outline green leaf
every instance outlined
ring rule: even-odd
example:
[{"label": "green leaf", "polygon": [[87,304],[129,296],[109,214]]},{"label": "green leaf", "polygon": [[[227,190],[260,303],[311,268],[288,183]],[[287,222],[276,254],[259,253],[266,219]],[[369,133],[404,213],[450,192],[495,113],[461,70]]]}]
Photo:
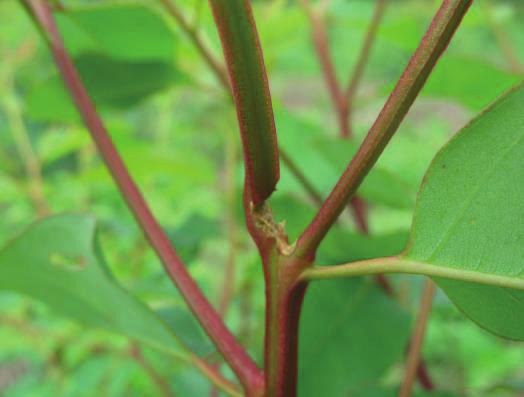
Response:
[{"label": "green leaf", "polygon": [[51,217],[36,223],[19,236],[6,245],[0,252],[0,288],[21,293],[43,302],[61,314],[89,326],[101,328],[140,340],[175,354],[179,354],[181,347],[177,338],[157,316],[142,303],[133,297],[117,284],[103,260],[95,240],[95,220],[88,216],[68,214]]},{"label": "green leaf", "polygon": [[[336,139],[332,138],[323,128],[302,120],[290,113],[278,109],[276,113],[277,123],[283,131],[280,137],[280,145],[295,164],[320,194],[326,197],[338,180],[359,147],[354,140]],[[394,208],[411,209],[415,203],[416,187],[408,184],[395,174],[395,170],[381,165],[372,169],[358,190],[358,194],[370,202]],[[284,164],[282,175],[282,179],[279,185],[279,191],[296,192],[303,192],[304,188],[296,180]]]},{"label": "green leaf", "polygon": [[255,205],[260,204],[269,197],[274,190],[279,178],[279,157],[273,112],[262,52],[258,38],[250,3],[244,0],[211,0],[210,3],[219,32],[231,80],[232,87],[244,149],[244,160],[246,168],[246,174],[252,200]]},{"label": "green leaf", "polygon": [[300,326],[299,369],[299,393],[300,397],[319,396],[341,397],[348,395],[350,390],[357,390],[377,380],[396,361],[401,359],[408,339],[409,327],[409,315],[377,288],[371,280],[356,279],[322,281],[312,284],[306,295]]},{"label": "green leaf", "polygon": [[481,326],[498,335],[514,339],[524,340],[524,316],[520,315],[524,299],[524,291],[505,287],[509,281],[514,287],[521,279],[524,286],[524,165],[524,84],[505,95],[453,138],[438,154],[429,168],[420,192],[415,213],[410,243],[406,255],[407,259],[422,263],[439,266],[445,274],[447,269],[456,271],[450,277],[466,270],[471,280],[483,277],[483,284],[437,278],[437,282],[460,309]]},{"label": "green leaf", "polygon": [[444,57],[441,62],[437,65],[428,82],[421,93],[421,95],[453,99],[474,110],[479,111],[489,104],[493,99],[515,84],[519,82],[519,77],[483,61],[464,58]]},{"label": "green leaf", "polygon": [[[149,96],[167,87],[177,79],[178,73],[171,64],[159,61],[129,62],[112,59],[104,55],[92,53],[82,55],[75,59],[75,64],[90,95],[98,107],[105,109],[124,109],[137,104]],[[32,87],[29,92],[26,103],[26,109],[30,117],[38,120],[53,121],[77,121],[79,116],[61,80],[57,75],[50,79]]]},{"label": "green leaf", "polygon": [[334,227],[328,234],[322,243],[318,252],[316,262],[319,264],[327,264],[331,265],[339,263],[349,262],[399,254],[405,246],[408,238],[408,232],[402,231],[379,235],[368,236],[348,231],[339,227]]},{"label": "green leaf", "polygon": [[[364,198],[374,203],[381,204],[394,208],[406,208],[411,209],[414,203],[415,193],[408,184],[395,175],[394,170],[390,170],[380,166],[377,166],[372,169],[366,177],[359,189],[357,193]],[[354,140],[331,139],[327,138],[316,140],[313,145],[333,168],[333,174],[337,179],[343,172],[351,159],[358,150],[358,145]]]},{"label": "green leaf", "polygon": [[66,46],[74,57],[89,52],[99,52],[118,60],[127,61],[158,61],[171,62],[174,56],[175,46],[175,36],[162,16],[149,7],[137,4],[97,4],[69,9],[64,13],[56,13],[56,21]]}]

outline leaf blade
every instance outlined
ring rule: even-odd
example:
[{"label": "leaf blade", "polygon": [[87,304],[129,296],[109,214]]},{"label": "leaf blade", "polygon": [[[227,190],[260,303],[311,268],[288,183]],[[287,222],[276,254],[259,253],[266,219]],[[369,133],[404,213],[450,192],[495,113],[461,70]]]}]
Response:
[{"label": "leaf blade", "polygon": [[86,325],[101,328],[140,340],[178,355],[184,350],[178,339],[156,315],[141,302],[137,300],[116,283],[107,267],[101,258],[99,249],[96,245],[95,234],[96,225],[92,217],[73,214],[67,214],[50,217],[34,224],[0,250],[0,288],[14,291],[27,295],[44,302],[58,312]]},{"label": "leaf blade", "polygon": [[[405,254],[406,258],[440,267],[466,271],[493,278],[502,277],[520,279],[524,271],[524,228],[521,221],[524,217],[524,187],[522,183],[524,177],[524,85],[521,84],[505,95],[458,134],[438,153],[427,172],[419,194],[413,224],[410,243]],[[498,335],[513,339],[524,340],[524,318],[517,316],[518,308],[524,304],[524,293],[500,286],[475,284],[436,278],[438,283],[463,312],[481,326]]]}]

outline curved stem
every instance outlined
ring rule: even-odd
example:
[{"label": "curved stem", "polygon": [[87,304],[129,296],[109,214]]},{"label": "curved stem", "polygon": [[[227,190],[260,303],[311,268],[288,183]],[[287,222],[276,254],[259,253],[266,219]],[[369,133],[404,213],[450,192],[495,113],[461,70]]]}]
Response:
[{"label": "curved stem", "polygon": [[412,337],[407,358],[404,377],[399,394],[399,397],[410,397],[413,386],[421,360],[421,352],[424,338],[435,291],[435,284],[430,280],[426,280],[425,282],[420,305],[420,310],[417,319],[414,333]]},{"label": "curved stem", "polygon": [[99,116],[84,86],[78,73],[65,48],[48,3],[44,0],[25,0],[26,5],[44,33],[63,79],[88,129],[125,200],[152,246],[161,260],[167,273],[177,286],[191,310],[226,361],[228,362],[242,384],[247,389],[258,388],[263,378],[261,372],[227,327],[204,295],[179,258],[169,239],[153,215],[142,194],[130,175]]},{"label": "curved stem", "polygon": [[355,193],[366,175],[376,162],[391,138],[398,128],[429,76],[433,68],[451,40],[455,31],[473,0],[444,0],[422,41],[390,96],[361,146],[334,188],[313,220],[299,239],[297,245],[297,253],[302,257],[312,260],[320,243],[340,214],[348,201]]}]

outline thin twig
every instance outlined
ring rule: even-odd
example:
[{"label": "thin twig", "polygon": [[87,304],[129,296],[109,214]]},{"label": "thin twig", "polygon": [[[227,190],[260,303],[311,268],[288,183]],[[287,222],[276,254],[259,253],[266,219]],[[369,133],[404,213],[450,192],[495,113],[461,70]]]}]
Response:
[{"label": "thin twig", "polygon": [[135,342],[131,342],[129,348],[129,355],[141,366],[164,397],[176,397],[175,393],[172,391],[170,386],[168,382],[153,366],[149,361],[147,361],[139,345]]},{"label": "thin twig", "polygon": [[205,44],[204,40],[196,29],[192,26],[190,24],[184,16],[182,12],[177,6],[174,0],[159,0],[169,14],[176,20],[179,26],[186,34],[205,61],[214,73],[221,85],[228,91],[230,90],[230,85],[228,76],[225,68]]},{"label": "thin twig", "polygon": [[[228,252],[223,277],[222,288],[218,306],[218,312],[224,320],[225,319],[231,303],[234,294],[236,277],[236,260],[238,241],[238,235],[236,217],[236,200],[235,177],[237,157],[235,140],[234,134],[230,131],[227,135],[225,149],[225,173],[224,180],[226,199],[226,207],[225,215],[226,233],[228,237]],[[213,386],[210,392],[210,397],[218,397],[219,393],[219,389]],[[221,362],[216,365],[217,370],[220,370]]]},{"label": "thin twig", "polygon": [[415,331],[412,337],[407,357],[404,377],[402,385],[399,393],[399,397],[409,397],[411,393],[421,358],[421,351],[422,347],[428,320],[431,309],[433,298],[435,291],[435,286],[431,279],[427,279],[425,283],[421,299],[420,309],[415,328]]},{"label": "thin twig", "polygon": [[323,204],[323,199],[320,193],[316,189],[315,187],[308,179],[291,158],[284,150],[280,149],[280,157],[282,161],[287,167],[293,175],[297,181],[301,184],[306,192],[310,197],[313,201],[313,202],[319,206]]},{"label": "thin twig", "polygon": [[227,361],[245,388],[250,388],[254,385],[258,385],[263,376],[259,369],[223,322],[191,276],[178,256],[169,239],[153,215],[142,194],[130,175],[99,116],[83,84],[79,75],[66,50],[47,2],[43,0],[26,0],[26,4],[46,35],[47,40],[63,79],[88,129],[125,200],[149,241],[164,265],[166,271],[178,288],[191,310],[226,361]]},{"label": "thin twig", "polygon": [[482,2],[487,23],[494,36],[498,46],[504,55],[511,71],[516,74],[524,73],[524,65],[522,65],[507,33],[503,27],[498,22],[493,14],[493,7],[489,1]]},{"label": "thin twig", "polygon": [[333,61],[330,53],[329,42],[323,16],[318,10],[313,9],[308,0],[302,0],[302,4],[309,18],[312,30],[312,39],[317,56],[322,69],[322,73],[330,96],[333,107],[335,108],[339,127],[342,136],[346,137],[350,135],[347,110],[348,109],[346,96],[342,89],[337,77]]},{"label": "thin twig", "polygon": [[314,256],[319,245],[344,208],[349,199],[353,196],[369,171],[376,162],[407,113],[430,74],[433,68],[451,40],[455,31],[473,0],[444,0],[422,41],[409,63],[404,72],[361,146],[334,188],[315,217],[300,238],[297,244],[297,254],[302,258],[311,260]]},{"label": "thin twig", "polygon": [[[44,185],[40,162],[33,149],[19,106],[16,102],[15,98],[6,97],[3,102],[3,108],[4,108],[10,130],[12,134],[18,154],[25,170],[29,185],[29,195],[39,217],[44,217],[50,214],[51,210],[44,193]],[[12,87],[11,82],[4,81],[5,86]]]},{"label": "thin twig", "polygon": [[20,109],[20,105],[15,95],[12,71],[33,53],[35,48],[35,44],[32,40],[23,44],[16,50],[14,54],[8,54],[7,64],[12,66],[8,69],[3,71],[1,80],[5,90],[8,94],[4,96],[3,105],[9,127],[13,137],[17,151],[24,167],[29,184],[29,195],[39,217],[44,217],[50,214],[51,210],[44,193],[44,185],[40,161],[35,153]]},{"label": "thin twig", "polygon": [[347,109],[346,113],[349,120],[349,131],[348,135],[351,136],[351,124],[354,101],[360,84],[362,80],[363,74],[371,53],[371,48],[375,41],[378,28],[382,20],[386,6],[387,0],[377,0],[372,18],[365,36],[364,43],[361,50],[355,67],[353,71],[347,88],[345,93]]}]

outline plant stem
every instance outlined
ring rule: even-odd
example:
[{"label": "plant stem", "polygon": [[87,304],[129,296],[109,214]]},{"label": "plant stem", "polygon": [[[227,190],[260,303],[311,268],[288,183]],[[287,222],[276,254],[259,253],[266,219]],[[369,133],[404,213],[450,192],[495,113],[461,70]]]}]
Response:
[{"label": "plant stem", "polygon": [[[40,162],[34,151],[22,116],[20,112],[19,106],[16,102],[16,99],[7,97],[4,101],[3,105],[7,118],[11,133],[12,133],[16,148],[25,170],[29,185],[29,195],[39,217],[44,217],[52,213],[45,196]],[[5,82],[7,86],[11,87],[11,84]]]},{"label": "plant stem", "polygon": [[259,209],[275,190],[279,177],[279,162],[277,138],[270,92],[261,48],[251,7],[250,0],[209,0],[222,45],[231,84],[243,146],[246,190],[249,196],[247,200],[252,203],[255,209]]},{"label": "plant stem", "polygon": [[296,179],[302,186],[306,192],[310,197],[313,201],[313,202],[319,206],[323,204],[323,199],[320,193],[316,189],[314,185],[313,185],[287,153],[287,152],[280,149],[280,157],[282,161],[287,167]]},{"label": "plant stem", "polygon": [[473,0],[444,0],[433,20],[420,45],[413,56],[392,93],[356,154],[334,188],[313,220],[299,239],[297,245],[297,251],[299,256],[312,260],[320,243],[338,217],[348,201],[354,194],[369,171],[375,163],[404,118],[430,74],[433,68],[451,40],[455,31]]},{"label": "plant stem", "polygon": [[[338,115],[340,131],[338,135],[342,138],[350,138],[352,134],[352,111],[354,100],[366,66],[368,62],[372,46],[376,38],[376,34],[385,10],[387,0],[378,0],[361,50],[347,88],[342,99],[333,100],[335,111]],[[325,11],[327,4],[322,4],[322,10],[319,16],[315,16],[307,0],[302,1],[312,22],[314,34],[317,51],[321,65],[325,65],[323,69],[328,88],[332,93],[332,99],[340,98],[343,91],[335,76],[334,67],[329,54],[325,24],[321,21],[322,15]],[[364,234],[369,234],[369,229],[367,215],[367,204],[361,197],[353,196],[348,207],[351,211],[357,230]],[[281,158],[291,171],[304,186],[317,204],[322,205],[321,195],[315,195],[315,190],[311,191],[311,185],[294,164],[289,164],[289,160],[281,154]],[[422,360],[417,371],[421,385],[427,390],[433,389],[433,385]],[[374,276],[375,281],[389,296],[393,296],[393,289],[387,277],[381,273]]]},{"label": "plant stem", "polygon": [[[218,312],[223,319],[225,319],[234,294],[236,273],[236,260],[238,241],[238,237],[235,210],[236,208],[236,199],[235,178],[236,164],[237,160],[235,138],[233,133],[229,131],[226,138],[226,144],[224,147],[225,161],[224,180],[226,200],[225,222],[226,226],[226,234],[228,237],[228,251],[223,275],[222,288],[218,306]],[[218,397],[218,389],[215,387],[211,387],[210,397]],[[216,368],[220,370],[220,363],[217,363]]]},{"label": "plant stem", "polygon": [[388,0],[377,0],[372,18],[365,37],[364,42],[355,67],[353,71],[347,88],[345,94],[345,100],[347,107],[346,113],[349,121],[349,131],[348,136],[351,136],[351,123],[354,101],[366,66],[369,60],[372,46],[375,41],[378,28],[382,20],[386,6]]},{"label": "plant stem", "polygon": [[25,3],[43,31],[64,81],[97,147],[121,192],[125,200],[152,246],[161,260],[167,273],[175,283],[190,308],[223,357],[230,365],[244,387],[248,390],[259,387],[263,378],[260,370],[232,334],[204,295],[179,258],[169,239],[153,215],[147,203],[129,173],[99,116],[65,48],[48,3],[44,0],[26,0]]},{"label": "plant stem", "polygon": [[333,107],[335,108],[339,127],[342,136],[346,137],[350,136],[350,128],[349,124],[347,99],[337,78],[336,72],[330,52],[328,39],[323,17],[320,13],[313,9],[308,0],[302,0],[302,4],[309,18],[312,30],[312,39],[317,56],[322,69],[322,73],[330,96]]},{"label": "plant stem", "polygon": [[222,376],[219,371],[206,361],[200,357],[193,354],[190,358],[191,358],[191,363],[199,369],[212,383],[214,385],[228,395],[232,397],[241,397],[245,396],[239,389],[237,386]]},{"label": "plant stem", "polygon": [[304,281],[297,281],[300,274],[300,269],[304,266],[298,258],[276,254],[266,266],[270,275],[266,281],[266,328],[265,351],[266,385],[266,392],[265,397],[296,397],[298,370],[298,337],[301,309],[308,283]]},{"label": "plant stem", "polygon": [[230,91],[230,85],[228,76],[225,68],[205,44],[204,40],[193,26],[187,21],[182,12],[177,6],[174,0],[159,0],[168,13],[176,20],[179,26],[185,33],[191,41],[197,50],[213,72],[217,78],[217,79],[226,91]]},{"label": "plant stem", "polygon": [[488,0],[481,3],[484,7],[484,12],[487,23],[494,36],[498,46],[506,59],[512,73],[519,74],[524,73],[524,67],[521,63],[507,33],[497,20],[493,14],[493,6]]},{"label": "plant stem", "polygon": [[41,165],[39,160],[33,149],[31,141],[20,109],[20,105],[15,93],[13,78],[13,70],[26,58],[34,52],[34,43],[31,41],[23,44],[18,48],[14,54],[8,54],[7,64],[11,64],[11,67],[7,67],[2,71],[0,80],[5,89],[4,94],[3,107],[7,117],[7,121],[15,143],[16,149],[23,164],[28,181],[29,187],[29,195],[39,217],[44,217],[48,215],[52,212],[45,196]]},{"label": "plant stem", "polygon": [[131,342],[129,348],[129,353],[132,358],[141,366],[164,397],[176,397],[175,393],[171,389],[166,379],[159,373],[156,370],[146,359],[143,354],[142,350],[137,343]]},{"label": "plant stem", "polygon": [[407,358],[405,372],[403,382],[400,389],[399,397],[409,397],[411,394],[414,382],[421,359],[421,351],[426,330],[427,323],[431,309],[433,298],[435,291],[435,284],[429,279],[425,281],[425,282],[421,300],[420,309],[415,328],[415,331],[412,337]]},{"label": "plant stem", "polygon": [[332,266],[317,266],[304,270],[301,277],[304,280],[327,279],[379,274],[403,274],[422,275],[434,278],[439,278],[469,282],[485,285],[497,286],[503,288],[511,288],[519,290],[524,290],[524,279],[501,275],[477,272],[472,270],[466,270],[450,267],[411,260],[400,256],[393,256],[373,259]]}]

